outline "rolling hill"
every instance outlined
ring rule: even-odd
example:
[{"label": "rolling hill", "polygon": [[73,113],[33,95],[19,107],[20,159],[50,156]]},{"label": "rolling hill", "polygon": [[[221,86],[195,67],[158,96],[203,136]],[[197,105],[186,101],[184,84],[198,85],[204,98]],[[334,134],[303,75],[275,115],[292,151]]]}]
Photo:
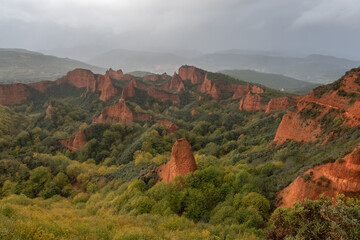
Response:
[{"label": "rolling hill", "polygon": [[271,88],[299,94],[303,94],[311,91],[315,87],[319,86],[319,84],[310,83],[305,81],[303,81],[282,75],[278,74],[264,73],[258,72],[251,70],[244,70],[235,69],[231,70],[224,70],[218,71],[235,78],[249,82],[254,83],[260,84]]},{"label": "rolling hill", "polygon": [[41,53],[29,51],[22,49],[0,49],[0,83],[25,83],[36,82],[44,80],[55,80],[64,75],[69,71],[75,68],[84,68],[89,69],[97,73],[103,73],[105,69],[87,64],[82,62],[66,58],[60,58],[53,56],[45,55]]}]

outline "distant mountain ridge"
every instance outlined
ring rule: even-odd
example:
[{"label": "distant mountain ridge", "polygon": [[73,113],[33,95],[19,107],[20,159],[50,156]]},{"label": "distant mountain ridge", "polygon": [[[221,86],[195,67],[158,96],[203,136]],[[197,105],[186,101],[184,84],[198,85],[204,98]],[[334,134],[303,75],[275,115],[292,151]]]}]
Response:
[{"label": "distant mountain ridge", "polygon": [[46,80],[55,80],[64,75],[69,71],[76,68],[85,68],[97,73],[101,73],[106,72],[104,68],[94,66],[78,61],[67,58],[61,58],[23,49],[0,49],[0,83],[25,83],[36,82]]},{"label": "distant mountain ridge", "polygon": [[168,53],[133,51],[117,49],[98,55],[87,61],[87,63],[100,66],[117,68],[121,66],[125,71],[134,71],[138,70],[159,73],[166,72],[170,73],[176,71],[179,65],[188,64],[198,66],[204,69],[208,69],[211,71],[219,71],[225,69],[231,69],[252,70],[260,72],[278,74],[313,83],[319,83],[323,84],[332,82],[339,78],[343,73],[349,69],[360,66],[360,62],[336,57],[314,54],[303,58],[299,57],[291,57],[279,54],[264,53],[249,51],[226,51],[208,54],[203,54],[196,57],[181,57],[179,55]]},{"label": "distant mountain ridge", "polygon": [[304,81],[278,74],[264,73],[258,72],[251,70],[243,70],[233,69],[231,70],[223,70],[218,72],[226,74],[237,79],[253,83],[261,84],[270,88],[300,94],[311,92],[309,91],[316,87],[320,85],[318,84],[311,83]]}]

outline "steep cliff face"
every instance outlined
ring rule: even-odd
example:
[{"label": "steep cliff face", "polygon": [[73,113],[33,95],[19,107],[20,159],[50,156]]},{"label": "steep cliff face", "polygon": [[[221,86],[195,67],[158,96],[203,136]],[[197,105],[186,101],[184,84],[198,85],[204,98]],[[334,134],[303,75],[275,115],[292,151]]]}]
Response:
[{"label": "steep cliff face", "polygon": [[286,109],[297,104],[298,98],[292,97],[281,97],[279,98],[271,99],[268,104],[266,109],[266,113],[272,113],[272,112]]},{"label": "steep cliff face", "polygon": [[125,99],[132,97],[136,96],[135,95],[136,81],[137,80],[132,80],[128,85],[124,87],[122,94],[122,98]]},{"label": "steep cliff face", "polygon": [[261,102],[262,99],[260,95],[256,94],[252,94],[251,92],[248,92],[245,97],[243,97],[240,101],[239,106],[239,110],[242,111],[257,111],[266,109],[266,105],[263,105]]},{"label": "steep cliff face", "polygon": [[73,136],[67,139],[60,140],[60,144],[65,147],[73,151],[80,149],[83,146],[87,143],[87,138],[84,130],[83,130],[81,131],[80,131]]},{"label": "steep cliff face", "polygon": [[166,90],[172,92],[176,92],[180,93],[185,91],[185,87],[182,81],[182,80],[178,74],[174,73],[174,74],[170,81],[165,83],[161,88],[161,89]]},{"label": "steep cliff face", "polygon": [[207,76],[206,74],[202,84],[199,89],[199,90],[201,93],[205,93],[212,96],[214,99],[218,99],[220,97],[221,93],[221,89],[217,86],[216,82],[213,82],[207,78]]},{"label": "steep cliff face", "polygon": [[109,75],[111,79],[118,80],[122,80],[122,79],[124,75],[122,70],[120,69],[116,71],[114,71],[111,67],[108,71],[107,69],[106,75]]},{"label": "steep cliff face", "polygon": [[96,88],[96,82],[94,74],[89,70],[81,69],[75,69],[75,70],[68,72],[67,75],[57,80],[56,82],[58,85],[66,83],[76,87],[77,88],[86,88],[87,93],[88,92],[95,92]]},{"label": "steep cliff face", "polygon": [[114,123],[129,124],[133,122],[134,121],[148,121],[152,119],[152,116],[148,114],[136,113],[134,113],[129,107],[128,108],[124,99],[120,99],[115,105],[105,108],[101,113],[99,117],[93,119],[93,123]]},{"label": "steep cliff face", "polygon": [[66,83],[76,87],[77,88],[86,88],[86,92],[94,92],[98,91],[101,92],[99,99],[103,101],[107,101],[113,97],[118,93],[117,89],[113,86],[111,78],[111,74],[115,75],[115,77],[119,77],[120,73],[113,71],[109,71],[104,75],[94,75],[91,71],[83,69],[75,69],[75,70],[68,72],[67,75],[57,80],[55,84],[60,85]]},{"label": "steep cliff face", "polygon": [[159,177],[159,181],[166,182],[172,182],[175,177],[180,176],[184,176],[189,173],[196,171],[196,165],[195,161],[190,145],[186,139],[182,138],[175,142],[172,149],[170,161],[158,167],[157,172]]},{"label": "steep cliff face", "polygon": [[42,93],[46,92],[47,89],[55,85],[55,82],[51,81],[43,81],[39,82],[33,83],[28,84],[28,86]]},{"label": "steep cliff face", "polygon": [[27,86],[23,84],[0,84],[0,103],[1,105],[5,105],[20,104],[26,101],[30,94],[30,92]]},{"label": "steep cliff face", "polygon": [[205,77],[205,73],[204,71],[191,66],[181,66],[179,69],[179,76],[180,76],[182,80],[190,80],[192,84],[199,84],[203,82]]},{"label": "steep cliff face", "polygon": [[277,194],[277,206],[292,206],[294,202],[299,201],[303,202],[306,199],[313,199],[311,200],[319,199],[319,195],[322,194],[332,198],[339,194],[344,194],[347,196],[352,196],[360,194],[360,147],[357,147],[353,152],[346,156],[340,161],[338,160],[333,163],[324,164],[310,169],[300,176],[298,176],[294,182]]},{"label": "steep cliff face", "polygon": [[175,94],[171,94],[162,90],[158,89],[155,87],[151,87],[147,92],[148,95],[161,102],[164,102],[169,101],[175,104],[176,104],[180,103],[180,99],[179,95]]},{"label": "steep cliff face", "polygon": [[105,75],[99,75],[96,80],[96,90],[101,92],[100,96],[99,97],[100,100],[105,101],[109,100],[119,93],[118,92],[118,91],[114,86],[111,79],[110,74],[108,71]]},{"label": "steep cliff face", "polygon": [[261,88],[257,86],[249,84],[245,85],[241,85],[237,84],[239,85],[233,86],[234,92],[233,96],[231,97],[234,99],[236,99],[244,97],[248,92],[260,94],[264,92],[265,91]]},{"label": "steep cliff face", "polygon": [[332,119],[338,121],[340,125],[345,125],[349,128],[360,125],[360,102],[359,98],[360,94],[360,83],[357,83],[360,75],[360,69],[355,69],[350,71],[340,79],[334,83],[329,85],[319,87],[315,89],[309,94],[300,99],[295,109],[289,110],[284,116],[280,124],[274,140],[279,145],[288,140],[303,141],[307,142],[317,140],[325,140],[329,137],[329,133],[326,133],[326,129],[331,124],[327,123],[328,119]]}]

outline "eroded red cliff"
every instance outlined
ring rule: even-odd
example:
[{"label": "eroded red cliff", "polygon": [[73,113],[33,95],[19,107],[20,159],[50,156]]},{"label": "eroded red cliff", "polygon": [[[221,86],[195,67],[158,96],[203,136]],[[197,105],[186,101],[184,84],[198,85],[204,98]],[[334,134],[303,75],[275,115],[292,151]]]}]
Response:
[{"label": "eroded red cliff", "polygon": [[30,94],[30,92],[27,86],[19,83],[20,84],[0,84],[0,103],[1,105],[5,105],[20,104],[26,101]]},{"label": "eroded red cliff", "polygon": [[166,127],[167,129],[167,133],[171,134],[172,133],[178,130],[179,128],[179,126],[178,126],[174,123],[168,120],[160,120],[158,119],[154,121]]},{"label": "eroded red cliff", "polygon": [[287,187],[278,193],[277,198],[277,206],[292,206],[294,202],[298,201],[302,202],[306,199],[313,199],[311,200],[319,199],[319,195],[323,194],[333,199],[338,194],[344,194],[347,196],[352,196],[360,194],[360,147],[357,147],[353,152],[344,157],[341,161],[337,160],[336,162],[317,166],[308,170],[302,175],[297,177],[296,180]]},{"label": "eroded red cliff", "polygon": [[185,87],[181,78],[178,74],[174,73],[174,74],[170,81],[166,82],[161,88],[161,89],[166,90],[172,92],[179,92],[177,93],[183,92],[185,91]]},{"label": "eroded red cliff", "polygon": [[190,80],[192,84],[199,84],[203,82],[205,77],[205,71],[202,70],[194,67],[192,66],[181,66],[178,71],[180,76],[182,80]]},{"label": "eroded red cliff", "polygon": [[265,106],[262,102],[262,98],[261,96],[257,94],[253,94],[250,92],[248,92],[245,97],[243,97],[240,101],[239,106],[239,110],[242,111],[257,111],[266,109],[266,104]]},{"label": "eroded red cliff", "polygon": [[109,75],[111,79],[118,80],[122,80],[122,79],[124,75],[122,70],[120,69],[116,71],[114,71],[111,67],[108,71],[107,69],[106,75]]},{"label": "eroded red cliff", "polygon": [[[78,132],[73,136],[67,139],[60,140],[60,144],[65,147],[73,151],[80,149],[83,146],[87,143],[87,137],[85,131],[85,130],[82,130]],[[90,129],[86,130],[89,131],[88,132],[92,130]]]},{"label": "eroded red cliff", "polygon": [[124,99],[120,99],[115,105],[103,109],[99,117],[93,119],[93,123],[114,123],[129,124],[133,122],[134,121],[150,121],[152,118],[152,116],[148,114],[142,113],[136,113],[131,110],[126,104],[126,103]]},{"label": "eroded red cliff", "polygon": [[196,171],[196,165],[195,161],[190,144],[186,139],[183,138],[176,141],[172,149],[170,161],[158,167],[156,171],[157,171],[159,177],[159,181],[166,182],[172,182],[175,177],[180,176],[184,176],[189,173]]},{"label": "eroded red cliff", "polygon": [[268,114],[273,112],[276,111],[287,109],[292,106],[296,105],[298,98],[292,97],[278,97],[280,98],[271,99],[268,104],[266,109],[266,113],[268,113]]},{"label": "eroded red cliff", "polygon": [[274,140],[279,145],[280,145],[288,140],[303,141],[307,142],[316,140],[325,141],[329,138],[329,131],[325,131],[328,126],[326,123],[327,119],[336,119],[340,125],[345,125],[351,128],[360,125],[360,101],[358,96],[360,95],[360,85],[354,80],[359,79],[360,73],[360,69],[355,69],[345,74],[342,78],[332,84],[316,88],[309,94],[301,98],[294,109],[289,110],[284,116],[279,126]]}]

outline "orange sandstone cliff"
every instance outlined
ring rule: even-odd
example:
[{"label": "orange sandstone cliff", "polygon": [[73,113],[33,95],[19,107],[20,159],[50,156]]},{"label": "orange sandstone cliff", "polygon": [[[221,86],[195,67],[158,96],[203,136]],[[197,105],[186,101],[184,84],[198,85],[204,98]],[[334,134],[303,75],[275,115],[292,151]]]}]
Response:
[{"label": "orange sandstone cliff", "polygon": [[360,194],[360,145],[351,153],[344,157],[341,161],[337,160],[336,162],[317,166],[308,170],[302,175],[297,177],[294,182],[277,194],[277,206],[292,206],[294,202],[299,201],[303,202],[306,199],[313,199],[311,200],[319,199],[319,195],[323,194],[329,197],[334,198],[338,194],[344,194],[347,196],[352,196]]},{"label": "orange sandstone cliff", "polygon": [[142,113],[136,113],[131,110],[126,104],[125,100],[124,99],[120,99],[115,105],[103,109],[99,117],[93,119],[93,123],[115,123],[128,124],[133,122],[134,121],[139,121],[141,122],[146,121],[150,121],[152,118],[152,116],[148,114]]},{"label": "orange sandstone cliff", "polygon": [[185,91],[185,87],[180,76],[178,74],[174,73],[174,74],[170,81],[166,82],[162,87],[163,90],[166,90],[172,92],[181,92]]},{"label": "orange sandstone cliff", "polygon": [[199,84],[203,82],[205,77],[205,71],[199,69],[192,66],[181,66],[178,71],[180,76],[182,80],[190,80],[192,84]]},{"label": "orange sandstone cliff", "polygon": [[159,181],[166,182],[172,182],[175,177],[180,176],[184,176],[189,173],[196,171],[196,165],[195,161],[190,144],[186,139],[182,138],[182,139],[177,140],[174,144],[172,149],[170,161],[158,167],[156,171],[157,171],[159,177]]},{"label": "orange sandstone cliff", "polygon": [[30,92],[28,88],[25,84],[1,84],[0,87],[0,104],[3,105],[20,104],[26,101],[26,100],[30,94]]},{"label": "orange sandstone cliff", "polygon": [[278,97],[280,98],[271,99],[268,104],[266,109],[266,113],[271,113],[275,111],[283,110],[295,105],[297,104],[298,98],[292,97]]},{"label": "orange sandstone cliff", "polygon": [[263,105],[261,99],[262,101],[262,97],[261,96],[257,94],[253,94],[250,92],[248,92],[245,97],[243,97],[240,101],[239,106],[239,110],[242,111],[257,111],[266,109],[266,105]]},{"label": "orange sandstone cliff", "polygon": [[360,68],[356,68],[348,72],[340,79],[334,83],[316,88],[309,94],[301,98],[297,104],[295,109],[289,109],[284,116],[279,126],[274,140],[279,145],[280,145],[288,140],[303,141],[307,142],[310,141],[319,140],[323,141],[329,138],[329,133],[326,134],[324,130],[329,126],[327,124],[323,125],[324,120],[329,119],[338,119],[339,123],[348,127],[352,127],[360,125],[360,100],[358,96],[360,95],[360,83],[359,79],[360,75]]},{"label": "orange sandstone cliff", "polygon": [[166,127],[167,129],[167,133],[171,134],[172,133],[178,130],[179,128],[176,124],[168,120],[158,120],[158,119],[154,121]]}]

